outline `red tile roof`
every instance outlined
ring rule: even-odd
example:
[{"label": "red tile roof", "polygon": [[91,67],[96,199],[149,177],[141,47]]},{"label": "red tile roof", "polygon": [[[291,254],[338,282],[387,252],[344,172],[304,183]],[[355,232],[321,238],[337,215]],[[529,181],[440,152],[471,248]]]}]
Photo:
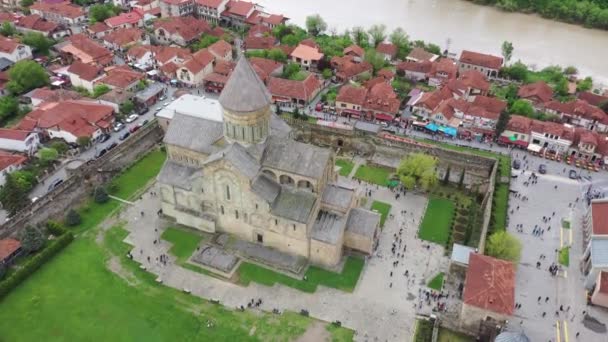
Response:
[{"label": "red tile roof", "polygon": [[397,46],[394,45],[390,43],[380,43],[376,48],[377,52],[391,56],[393,58],[396,56],[397,52]]},{"label": "red tile roof", "polygon": [[[233,62],[218,60],[215,65],[213,71],[221,75],[227,76],[233,71],[236,64]],[[254,62],[253,64],[253,58],[250,60],[253,66]]]},{"label": "red tile roof", "polygon": [[314,48],[318,50],[320,50],[320,46],[311,38],[308,38],[303,40],[299,43],[302,45],[308,46]]},{"label": "red tile roof", "polygon": [[20,248],[21,248],[21,244],[18,240],[10,238],[6,239],[1,239],[0,242],[0,261],[3,261],[9,256],[15,252]]},{"label": "red tile roof", "polygon": [[126,24],[135,25],[142,19],[142,15],[135,11],[127,13],[120,13],[119,15],[109,18],[104,21],[109,27],[117,27]]},{"label": "red tile roof", "polygon": [[3,36],[0,35],[0,52],[4,52],[10,54],[18,48],[21,44],[17,41],[13,39],[7,38]]},{"label": "red tile roof", "polygon": [[456,77],[458,69],[455,63],[451,59],[443,58],[431,63],[431,69],[428,76],[432,77],[445,77],[439,74],[446,74],[445,78],[449,80],[457,78]]},{"label": "red tile roof", "polygon": [[31,98],[40,100],[44,102],[57,102],[69,100],[79,99],[83,97],[77,92],[69,90],[63,89],[49,89],[47,86],[42,88],[38,88],[32,91],[30,95]]},{"label": "red tile roof", "polygon": [[255,49],[260,50],[269,49],[273,48],[276,43],[276,38],[269,36],[255,37],[257,36],[250,36],[245,38],[244,43],[245,49]]},{"label": "red tile roof", "polygon": [[97,66],[90,64],[86,64],[78,61],[74,61],[67,70],[68,73],[72,73],[79,76],[82,79],[89,81],[91,81],[101,75],[103,69],[99,66]]},{"label": "red tile roof", "polygon": [[0,128],[0,139],[6,139],[11,140],[24,141],[31,133],[31,131],[21,130],[16,129]]},{"label": "red tile roof", "polygon": [[59,26],[57,23],[51,22],[44,19],[38,15],[34,14],[20,18],[15,26],[24,28],[41,32],[49,33],[55,31]]},{"label": "red tile roof", "polygon": [[469,264],[466,276],[463,298],[464,304],[470,305],[490,311],[506,315],[512,315],[514,311],[515,266],[510,262],[475,253],[471,253],[469,259]]},{"label": "red tile roof", "polygon": [[475,116],[483,117],[489,119],[498,120],[501,112],[507,108],[507,102],[495,98],[484,96],[476,96],[469,110],[469,111],[473,110],[476,115]]},{"label": "red tile roof", "polygon": [[211,27],[206,21],[197,19],[190,16],[184,17],[173,17],[163,18],[154,22],[154,30],[161,28],[170,33],[171,34],[176,34],[182,37],[187,42],[199,38],[204,33],[211,32]]},{"label": "red tile roof", "polygon": [[198,73],[202,70],[208,65],[214,61],[214,56],[206,49],[202,49],[193,54],[191,59],[184,63],[182,67],[186,68],[188,70],[194,74]]},{"label": "red tile roof", "polygon": [[227,82],[228,78],[228,76],[216,73],[217,72],[214,72],[207,75],[203,78],[204,81],[217,83],[220,84],[224,84]]},{"label": "red tile roof", "polygon": [[607,114],[597,107],[593,106],[582,100],[577,99],[569,102],[563,103],[556,101],[551,101],[544,106],[548,109],[556,111],[558,114],[562,114],[575,117],[580,117],[585,118],[591,120],[595,120],[600,121],[606,118]]},{"label": "red tile roof", "polygon": [[365,50],[361,47],[355,44],[353,44],[343,50],[343,54],[348,55],[348,54],[352,54],[358,57],[363,57],[365,53]]},{"label": "red tile roof", "polygon": [[253,67],[256,68],[256,67],[260,69],[266,76],[266,77],[260,77],[263,79],[269,76],[270,75],[278,69],[282,67],[282,63],[280,63],[270,59],[255,57],[253,57],[249,59],[249,60]]},{"label": "red tile roof", "polygon": [[183,48],[170,46],[153,46],[152,48],[156,55],[156,59],[159,63],[164,64],[170,60],[174,58],[185,60],[190,59],[192,55],[189,50]]},{"label": "red tile roof", "polygon": [[86,36],[82,34],[77,34],[71,36],[66,39],[67,44],[61,48],[62,51],[70,53],[78,59],[84,60],[85,59],[90,59],[103,65],[105,65],[112,62],[113,54],[107,49]]},{"label": "red tile roof", "polygon": [[134,83],[145,78],[144,74],[135,71],[123,66],[119,66],[108,70],[106,76],[96,82],[100,84],[105,84],[112,87],[121,89],[125,89]]},{"label": "red tile roof", "polygon": [[85,12],[82,7],[72,4],[68,1],[65,2],[54,4],[39,2],[34,3],[33,5],[28,8],[31,10],[37,10],[44,13],[51,13],[56,14],[60,16],[72,19],[80,17],[85,16]]},{"label": "red tile roof", "polygon": [[422,73],[426,74],[430,72],[432,66],[432,62],[428,61],[423,61],[425,62],[402,62],[397,65],[397,70],[403,72],[407,71],[412,72]]},{"label": "red tile roof", "polygon": [[382,77],[387,80],[391,80],[394,78],[395,74],[394,72],[389,69],[382,69],[377,72],[378,77]]},{"label": "red tile roof", "polygon": [[518,97],[525,99],[528,99],[534,102],[543,104],[550,101],[553,96],[553,91],[551,87],[547,85],[544,81],[539,81],[537,82],[521,86],[518,91]]},{"label": "red tile roof", "polygon": [[575,129],[575,143],[587,144],[592,145],[596,148],[599,144],[600,138],[599,134],[593,131],[590,131],[584,128],[580,127],[576,128]]},{"label": "red tile roof", "polygon": [[101,22],[98,22],[90,26],[86,29],[90,32],[94,34],[102,32],[109,31],[110,29],[105,23]]},{"label": "red tile roof", "polygon": [[460,75],[459,79],[468,87],[486,92],[490,89],[490,84],[482,73],[476,70],[467,70]]},{"label": "red tile roof", "polygon": [[530,134],[532,119],[523,116],[517,115],[511,115],[509,121],[506,126],[506,130],[524,134]]},{"label": "red tile roof", "polygon": [[292,57],[299,58],[303,60],[308,60],[317,61],[323,58],[324,55],[316,48],[300,43],[294,50],[291,54]]},{"label": "red tile roof", "polygon": [[320,89],[321,83],[314,74],[309,74],[307,78],[303,81],[298,81],[279,78],[274,77],[270,77],[268,83],[268,89],[273,96],[283,97],[301,100],[308,102],[313,98]]},{"label": "red tile roof", "polygon": [[366,109],[370,109],[384,112],[396,115],[399,111],[401,101],[399,100],[397,95],[394,91],[391,85],[385,82],[377,84],[370,88],[363,106]]},{"label": "red tile roof", "polygon": [[593,200],[591,206],[592,225],[593,235],[608,235],[608,200]]},{"label": "red tile roof", "polygon": [[240,1],[230,0],[227,5],[228,9],[227,10],[230,14],[239,16],[243,17],[246,17],[249,13],[253,9],[255,5],[253,3],[244,1]]},{"label": "red tile roof", "polygon": [[217,9],[221,4],[224,0],[196,0],[196,3],[203,6],[207,6],[208,7]]},{"label": "red tile roof", "polygon": [[363,87],[357,87],[349,85],[345,85],[340,88],[335,101],[343,102],[351,104],[360,105],[362,106],[364,103],[368,92],[367,88]]},{"label": "red tile roof", "polygon": [[600,279],[597,285],[598,285],[598,291],[599,293],[608,294],[608,272],[606,271],[600,271],[599,279]]},{"label": "red tile roof", "polygon": [[336,76],[342,79],[348,79],[352,77],[356,76],[365,72],[372,72],[373,68],[371,64],[367,62],[363,62],[359,63],[354,62],[352,56],[348,56],[340,57],[336,56],[331,59],[331,63],[332,67],[336,70]]},{"label": "red tile roof", "polygon": [[436,55],[427,51],[422,48],[418,47],[415,47],[408,55],[407,57],[413,59],[417,60],[418,62],[427,61],[431,61]]},{"label": "red tile roof", "polygon": [[227,55],[232,53],[232,46],[224,40],[220,40],[207,47],[209,48],[208,49],[208,50],[217,57],[223,57]]},{"label": "red tile roof", "polygon": [[261,37],[267,34],[271,36],[272,30],[272,29],[266,25],[260,24],[256,24],[249,29],[248,33],[248,37]]},{"label": "red tile roof", "polygon": [[595,106],[599,106],[604,103],[608,102],[608,96],[604,96],[595,94],[591,92],[581,92],[578,96],[579,99],[585,101],[591,105]]},{"label": "red tile roof", "polygon": [[118,45],[119,47],[123,47],[130,44],[139,42],[142,38],[144,34],[143,30],[136,28],[119,28],[103,36],[103,40],[109,43]]},{"label": "red tile roof", "polygon": [[491,55],[465,50],[463,50],[460,57],[460,62],[484,67],[492,69],[500,69],[502,66],[503,58]]}]

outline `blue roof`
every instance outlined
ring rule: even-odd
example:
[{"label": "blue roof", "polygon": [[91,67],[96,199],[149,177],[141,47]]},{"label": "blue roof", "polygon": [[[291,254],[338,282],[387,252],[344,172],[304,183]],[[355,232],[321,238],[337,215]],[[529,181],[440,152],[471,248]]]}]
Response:
[{"label": "blue roof", "polygon": [[452,127],[441,126],[440,128],[439,126],[439,131],[444,133],[445,134],[452,136],[456,136],[458,130]]},{"label": "blue roof", "polygon": [[469,259],[470,253],[475,253],[475,248],[470,247],[454,243],[453,245],[451,257],[451,261],[458,262],[467,265],[469,264]]},{"label": "blue roof", "polygon": [[426,125],[425,128],[433,132],[436,132],[438,130],[438,126],[434,123],[430,123]]}]

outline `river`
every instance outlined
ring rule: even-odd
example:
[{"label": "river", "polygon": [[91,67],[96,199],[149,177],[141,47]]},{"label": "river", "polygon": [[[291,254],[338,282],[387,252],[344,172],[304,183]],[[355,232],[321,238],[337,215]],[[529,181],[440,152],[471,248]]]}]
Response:
[{"label": "river", "polygon": [[501,56],[501,43],[506,40],[514,44],[513,62],[519,60],[538,69],[549,65],[576,66],[582,76],[592,76],[597,83],[608,84],[608,32],[549,20],[533,15],[503,12],[493,7],[476,5],[470,2],[461,0],[270,0],[257,0],[270,12],[281,13],[290,18],[293,23],[304,26],[306,16],[317,13],[325,19],[330,29],[335,29],[339,32],[354,26],[368,27],[374,24],[384,24],[389,31],[400,26],[414,39],[420,39],[437,44],[444,50],[449,42],[449,51],[459,54],[462,48]]}]

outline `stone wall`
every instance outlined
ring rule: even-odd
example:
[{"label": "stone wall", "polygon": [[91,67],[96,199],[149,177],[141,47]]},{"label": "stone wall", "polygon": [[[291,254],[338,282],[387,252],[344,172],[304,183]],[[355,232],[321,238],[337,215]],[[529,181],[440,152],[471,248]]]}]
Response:
[{"label": "stone wall", "polygon": [[134,133],[128,139],[100,158],[80,166],[73,171],[63,183],[52,191],[39,198],[36,202],[24,208],[16,214],[8,221],[0,226],[0,238],[18,234],[19,230],[29,225],[35,225],[51,219],[62,220],[66,212],[71,208],[81,205],[94,188],[107,182],[116,174],[128,167],[145,154],[162,140],[163,133],[156,120]]}]

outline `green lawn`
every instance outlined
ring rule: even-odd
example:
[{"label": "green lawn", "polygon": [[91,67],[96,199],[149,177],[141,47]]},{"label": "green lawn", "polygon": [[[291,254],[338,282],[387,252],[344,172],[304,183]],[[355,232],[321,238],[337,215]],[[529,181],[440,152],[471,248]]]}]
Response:
[{"label": "green lawn", "polygon": [[420,320],[420,319],[416,321],[416,327],[414,339],[414,342],[432,342],[433,325],[430,321],[426,320]]},{"label": "green lawn", "polygon": [[335,165],[340,167],[339,173],[340,175],[345,177],[349,176],[355,164],[348,160],[344,159],[336,159],[335,164]]},{"label": "green lawn", "polygon": [[439,291],[441,291],[444,280],[444,275],[446,275],[442,272],[441,272],[435,276],[427,285],[430,288]]},{"label": "green lawn", "polygon": [[311,293],[316,291],[318,284],[348,292],[353,292],[364,265],[364,259],[356,257],[348,257],[344,266],[342,273],[336,273],[314,266],[310,266],[306,273],[307,280],[300,280],[252,263],[243,262],[238,269],[239,281],[241,284],[247,286],[251,281],[269,286],[279,283],[302,291]]},{"label": "green lawn", "polygon": [[451,200],[438,198],[430,198],[424,217],[419,230],[419,237],[424,240],[433,242],[444,245],[446,244],[449,238],[454,211],[455,209],[454,204]]},{"label": "green lawn", "polygon": [[496,183],[494,194],[494,201],[492,210],[494,223],[492,228],[491,226],[491,231],[495,231],[502,230],[506,229],[506,225],[508,212],[509,188],[509,184],[504,184]]},{"label": "green lawn", "polygon": [[562,227],[565,229],[570,229],[571,225],[569,220],[563,219],[562,220]]},{"label": "green lawn", "polygon": [[473,337],[466,335],[453,331],[443,328],[439,328],[438,341],[439,342],[472,342],[476,340]]},{"label": "green lawn", "polygon": [[559,263],[565,266],[569,266],[569,247],[562,247],[559,251],[558,259]]},{"label": "green lawn", "polygon": [[391,172],[387,169],[383,168],[367,166],[368,165],[360,165],[356,171],[354,178],[362,180],[369,183],[376,184],[383,186],[387,186]]},{"label": "green lawn", "polygon": [[326,330],[330,332],[331,336],[331,341],[334,342],[344,342],[353,341],[354,339],[354,331],[349,329],[345,329],[340,327],[338,327],[332,324],[330,324],[326,326]]},{"label": "green lawn", "polygon": [[376,211],[381,214],[381,218],[380,227],[383,227],[392,207],[390,204],[383,202],[378,201],[374,201],[371,206],[371,211]]},{"label": "green lawn", "polygon": [[161,236],[162,239],[169,242],[173,245],[168,252],[177,257],[180,262],[185,262],[193,253],[203,238],[203,236],[191,231],[170,227],[165,230]]}]

